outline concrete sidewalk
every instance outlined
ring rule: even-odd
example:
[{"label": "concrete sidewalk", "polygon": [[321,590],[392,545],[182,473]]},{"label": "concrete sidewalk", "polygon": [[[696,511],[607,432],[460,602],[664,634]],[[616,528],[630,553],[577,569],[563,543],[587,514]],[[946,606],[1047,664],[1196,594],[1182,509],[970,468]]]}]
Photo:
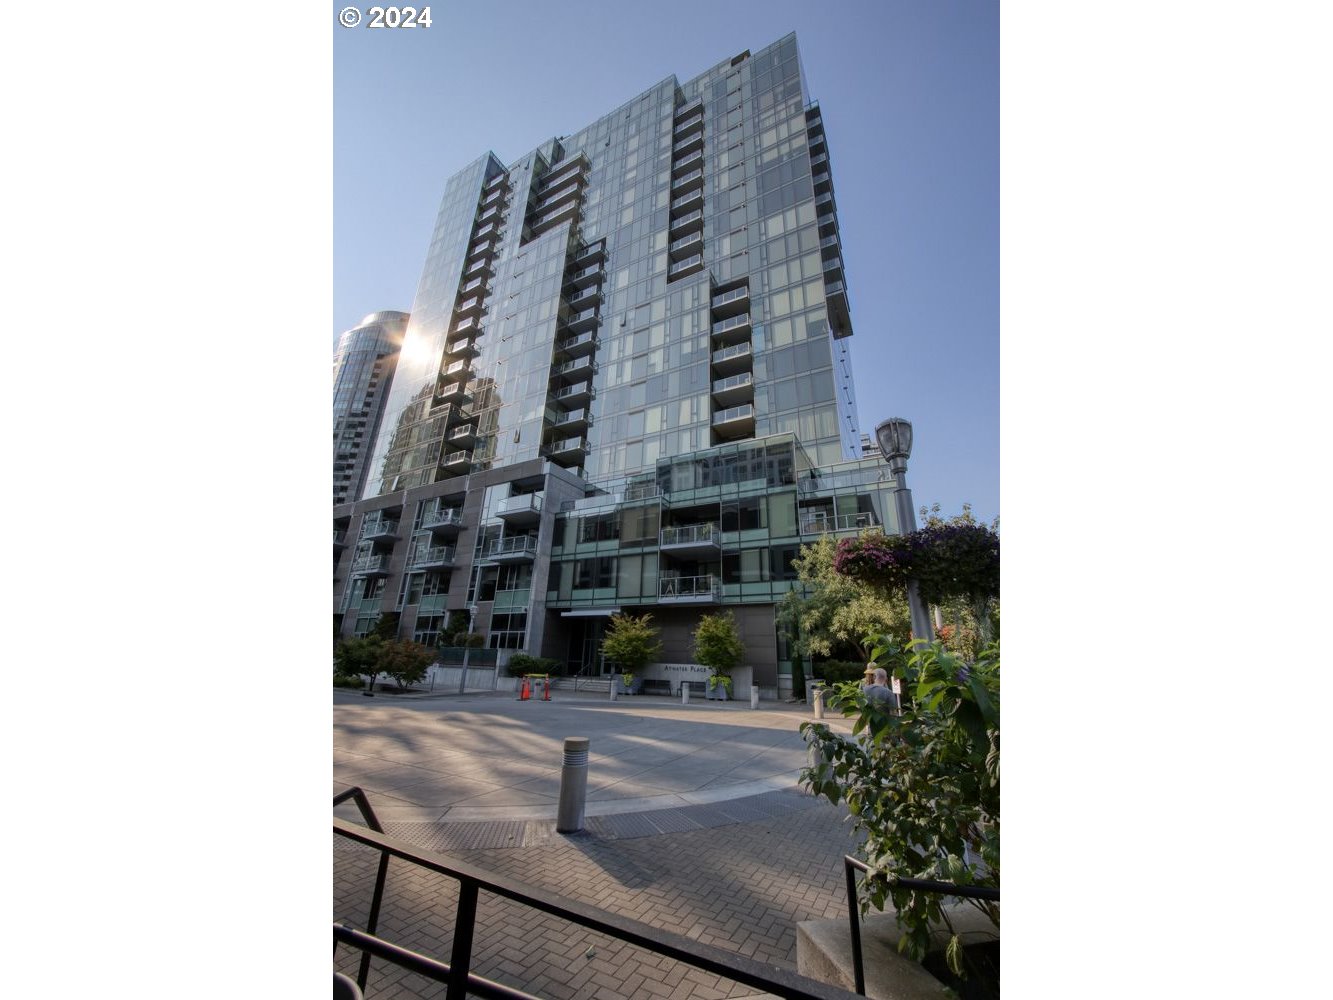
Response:
[{"label": "concrete sidewalk", "polygon": [[[666,812],[794,788],[808,753],[797,729],[812,717],[808,706],[765,703],[756,712],[746,703],[693,701],[686,707],[673,699],[639,696],[611,702],[603,697],[558,691],[551,702],[521,701],[506,693],[404,699],[337,691],[334,700],[334,795],[355,784],[366,790],[378,815],[388,823],[468,823],[554,819],[558,795],[564,738],[583,735],[590,739],[587,817]],[[824,720],[837,730],[850,731],[850,723],[840,718]],[[338,813],[352,819],[354,807],[345,803]]]}]

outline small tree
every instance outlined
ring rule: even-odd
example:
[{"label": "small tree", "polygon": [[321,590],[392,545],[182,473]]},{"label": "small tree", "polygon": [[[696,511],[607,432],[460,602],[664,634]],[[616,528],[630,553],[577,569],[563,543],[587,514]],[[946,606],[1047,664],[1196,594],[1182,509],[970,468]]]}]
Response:
[{"label": "small tree", "polygon": [[430,665],[435,659],[435,651],[414,642],[403,640],[394,640],[380,643],[378,649],[377,666],[380,672],[385,673],[394,680],[400,689],[408,687],[423,680]]},{"label": "small tree", "polygon": [[603,655],[618,664],[623,674],[629,678],[661,654],[662,644],[657,638],[659,629],[651,624],[652,616],[648,614],[637,616],[625,614],[611,615],[609,626],[601,644],[601,651]]},{"label": "small tree", "polygon": [[694,655],[697,662],[709,668],[712,674],[709,679],[710,688],[720,683],[730,692],[732,687],[730,671],[740,664],[744,654],[744,647],[739,637],[734,617],[731,612],[703,615],[694,634]]},{"label": "small tree", "polygon": [[397,639],[399,620],[399,614],[395,612],[385,612],[378,617],[370,634],[382,641],[391,641]]},{"label": "small tree", "polygon": [[377,637],[372,635],[364,638],[351,638],[342,642],[335,648],[334,655],[335,674],[350,677],[360,676],[367,678],[367,688],[372,690],[375,680],[381,671],[378,665],[379,649],[382,641]]}]

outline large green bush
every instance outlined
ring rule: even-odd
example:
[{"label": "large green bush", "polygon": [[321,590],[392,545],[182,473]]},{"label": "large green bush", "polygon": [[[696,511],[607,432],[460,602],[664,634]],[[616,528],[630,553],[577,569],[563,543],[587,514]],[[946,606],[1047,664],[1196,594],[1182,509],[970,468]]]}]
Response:
[{"label": "large green bush", "polygon": [[[904,668],[904,707],[900,716],[867,702],[857,683],[840,683],[826,704],[856,719],[851,740],[836,735],[823,723],[803,723],[802,736],[817,752],[800,780],[816,794],[835,802],[844,801],[866,839],[859,852],[872,871],[862,879],[861,906],[882,909],[891,898],[903,931],[898,948],[919,961],[926,955],[932,922],[950,924],[940,896],[892,888],[892,876],[937,880],[962,885],[1000,886],[999,651],[994,645],[970,665],[938,644],[917,643]],[[946,956],[955,973],[961,970],[961,942],[953,931]],[[999,904],[969,900],[987,914],[999,926]]]},{"label": "large green bush", "polygon": [[509,661],[508,669],[510,676],[518,676],[524,674],[548,674],[557,676],[563,673],[564,663],[558,659],[545,657],[536,657],[523,652],[513,654]]}]

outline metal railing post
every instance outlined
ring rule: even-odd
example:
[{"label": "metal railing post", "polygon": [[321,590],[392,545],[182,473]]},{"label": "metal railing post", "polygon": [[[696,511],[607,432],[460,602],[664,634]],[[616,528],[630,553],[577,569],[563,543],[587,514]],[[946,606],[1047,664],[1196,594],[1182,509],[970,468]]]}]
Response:
[{"label": "metal railing post", "polygon": [[466,879],[460,880],[458,902],[455,914],[454,933],[446,1000],[462,1000],[466,997],[475,922],[478,893],[478,884]]},{"label": "metal railing post", "polygon": [[844,856],[844,865],[848,904],[848,910],[852,950],[855,993],[865,996],[865,986],[858,904],[855,881],[855,871],[850,857]]}]

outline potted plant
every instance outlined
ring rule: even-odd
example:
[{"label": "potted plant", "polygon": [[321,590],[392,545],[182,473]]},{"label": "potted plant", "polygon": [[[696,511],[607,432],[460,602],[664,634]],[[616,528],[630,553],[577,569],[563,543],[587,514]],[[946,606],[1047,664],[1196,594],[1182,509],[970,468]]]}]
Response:
[{"label": "potted plant", "polygon": [[637,686],[636,673],[661,654],[662,644],[657,638],[659,629],[651,623],[652,616],[648,614],[637,616],[625,614],[611,615],[610,623],[601,645],[603,655],[618,664],[621,669],[619,677],[615,679],[621,683],[623,693],[632,693]]},{"label": "potted plant", "polygon": [[707,682],[707,695],[709,699],[726,701],[732,696],[732,682],[730,671],[739,665],[743,657],[744,647],[739,637],[734,617],[731,612],[704,615],[694,633],[695,657],[697,662],[709,668],[711,672]]}]

